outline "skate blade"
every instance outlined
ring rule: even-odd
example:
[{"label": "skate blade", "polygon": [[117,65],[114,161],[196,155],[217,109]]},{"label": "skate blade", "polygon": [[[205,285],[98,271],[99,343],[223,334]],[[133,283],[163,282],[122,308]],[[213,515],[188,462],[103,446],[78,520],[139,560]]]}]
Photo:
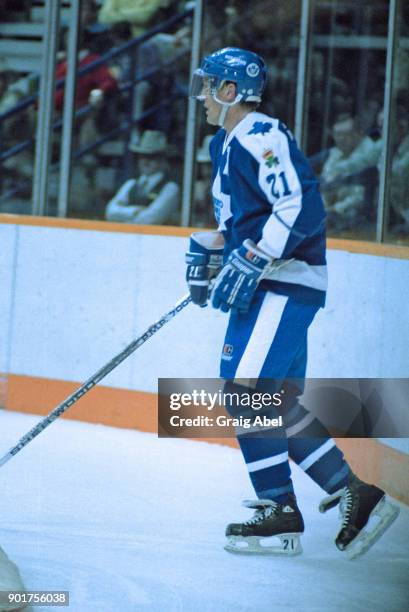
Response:
[{"label": "skate blade", "polygon": [[[367,523],[361,532],[345,549],[348,558],[352,560],[366,553],[381,537],[397,518],[401,509],[383,497],[378,503],[372,511]],[[374,525],[372,529],[366,529],[372,525]]]},{"label": "skate blade", "polygon": [[[299,534],[290,533],[292,534],[281,534],[276,536],[266,537],[251,536],[246,538],[241,536],[229,536],[228,541],[224,548],[226,551],[237,554],[252,555],[271,555],[294,556],[302,553],[303,551],[300,540]],[[282,544],[269,545],[277,541],[278,537]]]}]

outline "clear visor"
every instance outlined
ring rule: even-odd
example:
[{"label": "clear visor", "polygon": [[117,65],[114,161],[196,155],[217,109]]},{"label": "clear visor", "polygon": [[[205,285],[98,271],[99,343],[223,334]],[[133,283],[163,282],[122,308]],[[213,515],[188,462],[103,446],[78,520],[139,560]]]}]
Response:
[{"label": "clear visor", "polygon": [[214,76],[209,75],[204,73],[202,69],[197,69],[193,74],[190,86],[189,97],[195,98],[200,101],[203,101],[208,94],[213,95],[217,90],[220,85],[219,78]]}]

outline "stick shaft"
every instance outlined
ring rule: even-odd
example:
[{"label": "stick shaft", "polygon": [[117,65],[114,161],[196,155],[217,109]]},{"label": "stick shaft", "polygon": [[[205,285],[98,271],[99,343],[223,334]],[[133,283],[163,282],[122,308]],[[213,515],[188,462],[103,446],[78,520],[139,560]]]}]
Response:
[{"label": "stick shaft", "polygon": [[177,302],[173,308],[154,323],[140,336],[132,342],[105,365],[101,368],[46,416],[42,419],[29,431],[0,459],[0,467],[6,463],[19,452],[54,421],[65,412],[82,397],[87,393],[122,362],[172,319],[192,301],[190,295],[186,295]]}]

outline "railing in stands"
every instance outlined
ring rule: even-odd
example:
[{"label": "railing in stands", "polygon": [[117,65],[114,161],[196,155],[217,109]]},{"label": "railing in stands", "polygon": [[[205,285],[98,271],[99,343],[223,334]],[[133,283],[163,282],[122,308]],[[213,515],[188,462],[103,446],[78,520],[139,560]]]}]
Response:
[{"label": "railing in stands", "polygon": [[[78,70],[77,76],[80,77],[93,71],[98,67],[111,61],[116,58],[126,55],[133,56],[133,68],[132,73],[134,77],[119,86],[118,93],[122,95],[127,92],[132,92],[137,84],[148,79],[165,67],[171,67],[186,51],[179,53],[170,61],[145,72],[139,76],[136,76],[136,62],[135,58],[136,52],[140,45],[150,39],[157,34],[166,32],[174,26],[187,20],[194,13],[192,8],[172,17],[152,28],[143,34],[102,55],[96,60]],[[121,134],[129,133],[133,125],[142,121],[162,108],[170,106],[174,100],[184,94],[180,92],[172,95],[166,100],[149,108],[138,117],[133,117],[132,101],[127,107],[124,119],[118,127],[89,144],[73,152],[73,160],[77,160]],[[39,94],[37,93],[26,98],[7,111],[0,114],[0,134],[3,121],[13,116],[36,104]],[[0,151],[0,165],[8,159],[32,147],[35,141],[35,135],[15,145],[4,151]],[[31,181],[22,179],[18,184],[0,196],[0,202],[4,202],[26,188]],[[83,117],[92,111],[92,105],[86,105],[75,111],[74,115],[76,119]],[[62,125],[62,119],[58,119],[53,124],[53,131],[61,129]],[[56,81],[56,90],[64,87],[65,77]],[[59,166],[59,161],[50,168],[55,171]]]}]

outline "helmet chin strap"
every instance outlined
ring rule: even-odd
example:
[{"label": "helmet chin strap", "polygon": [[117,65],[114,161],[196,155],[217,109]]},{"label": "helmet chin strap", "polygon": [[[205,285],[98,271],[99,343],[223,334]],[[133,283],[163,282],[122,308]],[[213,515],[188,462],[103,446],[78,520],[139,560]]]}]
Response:
[{"label": "helmet chin strap", "polygon": [[222,107],[220,111],[217,123],[219,126],[223,128],[227,113],[230,107],[235,105],[240,102],[243,96],[240,94],[236,95],[235,99],[229,103],[221,100],[217,97],[217,93],[213,93],[213,99]]},{"label": "helmet chin strap", "polygon": [[217,122],[218,126],[222,127],[223,129],[224,125],[224,122],[230,105],[225,104],[223,103],[221,108]]}]

